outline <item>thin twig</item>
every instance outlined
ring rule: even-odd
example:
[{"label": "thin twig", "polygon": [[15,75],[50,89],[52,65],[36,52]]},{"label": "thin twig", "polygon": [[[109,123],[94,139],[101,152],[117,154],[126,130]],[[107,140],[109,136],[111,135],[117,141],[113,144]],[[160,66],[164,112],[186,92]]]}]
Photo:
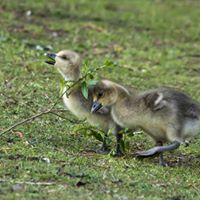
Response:
[{"label": "thin twig", "polygon": [[69,110],[68,109],[64,109],[61,108],[57,109],[52,109],[52,112],[62,112],[65,113],[63,112],[69,113]]},{"label": "thin twig", "polygon": [[1,136],[7,132],[8,132],[20,125],[33,120],[45,114],[47,114],[52,110],[47,110],[42,112],[41,112],[37,114],[23,120],[19,122],[14,124],[8,128],[4,130],[4,131],[0,133],[0,137]]},{"label": "thin twig", "polygon": [[77,120],[72,120],[68,118],[66,118],[60,115],[55,112],[51,112],[53,111],[49,112],[50,113],[59,117],[72,123],[77,123],[78,121],[79,120],[75,121]]},{"label": "thin twig", "polygon": [[[32,121],[41,116],[46,114],[51,113],[60,117],[62,117],[54,112],[56,111],[53,111],[53,109],[58,103],[61,97],[62,98],[66,93],[67,97],[69,97],[69,96],[72,92],[72,90],[70,90],[85,79],[86,79],[88,75],[87,73],[82,77],[80,78],[70,86],[61,94],[49,109],[46,109],[46,110],[32,116],[21,121],[14,124],[0,133],[0,137],[1,136],[6,133],[12,130],[18,126],[28,122],[31,121]],[[72,121],[66,118],[66,120],[68,120],[72,122]],[[98,70],[97,68],[96,70]],[[93,71],[95,71],[94,69]]]},{"label": "thin twig", "polygon": [[[42,116],[43,115],[50,113],[55,114],[55,111],[54,113],[53,109],[58,103],[60,99],[61,98],[72,88],[82,81],[85,77],[86,79],[87,74],[81,78],[77,81],[73,83],[70,87],[63,92],[57,99],[50,108],[46,110],[32,116],[21,121],[14,124],[0,133],[0,137],[1,136],[6,133],[12,130],[18,126],[28,122],[31,121],[35,120],[37,118]],[[70,95],[72,91],[71,91],[66,95],[68,96]]]}]

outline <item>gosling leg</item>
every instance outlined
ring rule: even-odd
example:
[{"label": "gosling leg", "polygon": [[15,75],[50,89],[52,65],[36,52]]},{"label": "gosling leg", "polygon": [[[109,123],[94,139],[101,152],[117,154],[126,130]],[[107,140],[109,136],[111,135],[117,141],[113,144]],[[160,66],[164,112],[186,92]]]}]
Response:
[{"label": "gosling leg", "polygon": [[111,151],[110,150],[107,144],[108,135],[106,134],[105,134],[103,142],[100,148],[101,149],[96,150],[96,153],[103,154],[107,154]]},{"label": "gosling leg", "polygon": [[116,139],[116,143],[115,156],[120,156],[124,155],[123,151],[121,149],[121,143],[123,136],[120,132],[122,129],[121,127],[117,125],[114,132]]},{"label": "gosling leg", "polygon": [[[159,155],[159,164],[162,166],[167,166],[167,164],[164,160],[164,155],[162,151]],[[156,144],[156,146],[163,146],[163,142],[161,141],[157,141]]]},{"label": "gosling leg", "polygon": [[165,162],[163,156],[164,158],[163,153],[163,152],[159,154],[159,164],[162,166],[167,166],[167,163]]},{"label": "gosling leg", "polygon": [[153,156],[159,153],[160,155],[159,161],[161,165],[167,166],[166,165],[163,159],[163,152],[168,151],[174,150],[178,148],[180,146],[180,142],[175,141],[175,142],[172,143],[172,144],[165,146],[157,146],[150,149],[146,151],[140,151],[135,153],[136,156],[139,157],[148,157]]}]

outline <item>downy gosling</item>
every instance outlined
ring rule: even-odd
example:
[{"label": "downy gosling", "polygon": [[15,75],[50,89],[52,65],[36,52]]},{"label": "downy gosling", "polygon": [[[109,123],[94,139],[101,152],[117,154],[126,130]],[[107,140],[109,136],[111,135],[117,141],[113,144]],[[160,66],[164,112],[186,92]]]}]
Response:
[{"label": "downy gosling", "polygon": [[[142,129],[154,139],[156,143],[156,146],[146,151],[142,151],[136,152],[136,156],[143,157],[152,156],[156,154],[160,154],[159,160],[160,164],[165,166],[166,164],[163,159],[163,152],[165,151],[177,149],[186,139],[196,135],[200,130],[200,104],[185,94],[172,88],[167,87],[163,87],[142,92],[138,92],[130,95],[128,91],[116,83],[106,80],[102,80],[94,86],[93,99],[93,104],[91,110],[94,113],[103,106],[111,106],[111,114],[115,122],[122,127],[130,128],[131,129],[137,127]],[[165,146],[161,146],[166,142],[170,142],[170,144]]]},{"label": "downy gosling", "polygon": [[[120,149],[120,142],[122,138],[122,134],[118,134],[121,129],[112,119],[109,108],[96,113],[91,113],[90,109],[92,105],[92,87],[89,87],[88,99],[85,98],[82,93],[80,84],[78,84],[72,88],[71,88],[69,97],[65,93],[63,96],[63,100],[65,105],[74,115],[80,119],[86,119],[89,124],[93,125],[98,127],[105,132],[105,138],[108,131],[111,130],[115,134],[117,142],[116,149],[116,155],[121,155],[122,153]],[[66,81],[76,82],[81,78],[81,74],[80,70],[81,66],[81,59],[79,55],[75,52],[68,50],[62,50],[56,54],[52,53],[48,53],[47,56],[51,59],[45,62],[54,66]],[[102,145],[102,147],[95,152],[102,153],[108,153],[108,148],[105,139]],[[65,86],[63,93],[67,90]]]}]

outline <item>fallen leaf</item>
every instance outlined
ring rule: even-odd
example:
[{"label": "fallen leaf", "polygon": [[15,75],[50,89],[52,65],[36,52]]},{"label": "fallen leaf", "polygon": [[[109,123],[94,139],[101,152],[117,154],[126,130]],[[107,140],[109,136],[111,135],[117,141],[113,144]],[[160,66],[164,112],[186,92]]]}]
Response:
[{"label": "fallen leaf", "polygon": [[24,134],[21,132],[18,131],[14,133],[20,138],[23,139],[24,138]]}]

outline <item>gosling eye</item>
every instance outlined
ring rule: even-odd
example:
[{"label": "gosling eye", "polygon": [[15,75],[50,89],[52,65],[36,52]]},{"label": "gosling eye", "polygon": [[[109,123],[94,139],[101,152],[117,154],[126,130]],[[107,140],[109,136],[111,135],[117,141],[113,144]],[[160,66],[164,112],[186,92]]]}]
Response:
[{"label": "gosling eye", "polygon": [[102,97],[104,93],[102,91],[98,93],[98,98],[101,98]]},{"label": "gosling eye", "polygon": [[70,60],[68,59],[70,58],[65,55],[61,56],[61,58],[65,60]]}]

